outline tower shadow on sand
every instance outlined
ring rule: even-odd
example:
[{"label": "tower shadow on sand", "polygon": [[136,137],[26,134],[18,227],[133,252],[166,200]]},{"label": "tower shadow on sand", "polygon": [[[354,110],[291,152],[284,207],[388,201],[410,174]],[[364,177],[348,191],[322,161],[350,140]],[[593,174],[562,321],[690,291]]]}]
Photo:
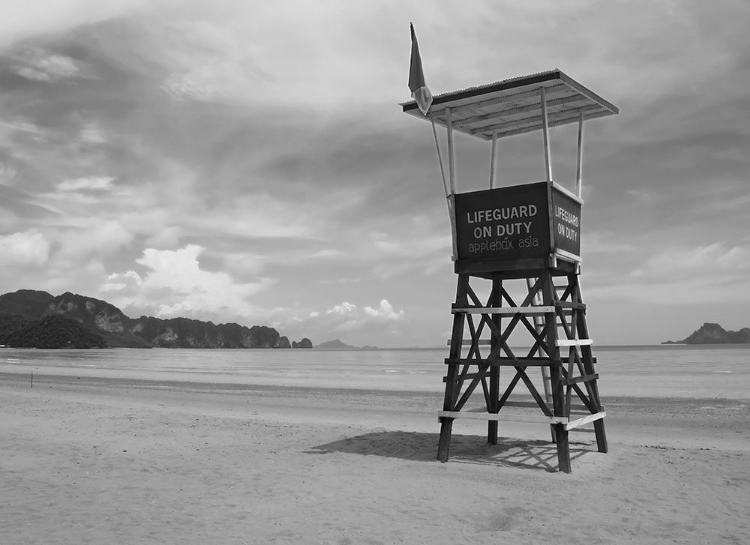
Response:
[{"label": "tower shadow on sand", "polygon": [[[553,443],[540,440],[520,440],[516,438],[499,438],[497,446],[487,443],[485,437],[456,434],[451,443],[451,462],[462,463],[523,468],[557,472],[557,446]],[[342,453],[384,457],[425,462],[437,461],[436,454],[438,435],[433,433],[394,431],[376,431],[312,447],[304,452],[308,454],[321,454]],[[591,451],[587,442],[570,442],[571,459],[576,459]]]}]

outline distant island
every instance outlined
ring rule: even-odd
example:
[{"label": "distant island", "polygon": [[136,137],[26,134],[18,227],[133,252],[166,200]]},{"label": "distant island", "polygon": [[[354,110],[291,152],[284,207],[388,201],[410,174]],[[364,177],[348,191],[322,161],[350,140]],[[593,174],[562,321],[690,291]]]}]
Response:
[{"label": "distant island", "polygon": [[273,328],[255,325],[249,328],[235,323],[219,324],[184,318],[161,319],[152,317],[129,318],[116,307],[104,301],[68,292],[56,297],[46,292],[34,290],[20,290],[0,296],[0,346],[20,348],[112,348],[116,347],[145,348],[313,348],[312,342],[306,338],[292,342]]},{"label": "distant island", "polygon": [[743,328],[738,331],[728,331],[723,329],[719,324],[713,323],[704,323],[701,327],[686,338],[680,341],[665,341],[660,344],[746,344],[750,343],[750,328]]},{"label": "distant island", "polygon": [[328,350],[377,350],[377,347],[371,346],[367,346],[359,347],[353,346],[346,344],[338,339],[324,342],[315,346],[315,349]]}]

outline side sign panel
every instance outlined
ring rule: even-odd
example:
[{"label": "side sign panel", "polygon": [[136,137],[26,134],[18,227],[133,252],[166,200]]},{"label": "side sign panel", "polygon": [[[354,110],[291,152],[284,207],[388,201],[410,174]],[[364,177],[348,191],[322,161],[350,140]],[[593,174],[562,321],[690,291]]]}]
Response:
[{"label": "side sign panel", "polygon": [[581,204],[563,193],[553,189],[552,194],[552,208],[554,247],[568,252],[576,256],[580,256],[581,213],[582,209]]}]

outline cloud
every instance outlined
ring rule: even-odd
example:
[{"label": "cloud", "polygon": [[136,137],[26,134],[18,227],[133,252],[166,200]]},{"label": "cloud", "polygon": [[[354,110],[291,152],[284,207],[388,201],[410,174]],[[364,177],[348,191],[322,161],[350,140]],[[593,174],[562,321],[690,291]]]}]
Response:
[{"label": "cloud", "polygon": [[57,186],[58,191],[68,192],[69,191],[92,190],[105,190],[110,189],[115,178],[111,177],[86,177],[88,178],[66,179]]},{"label": "cloud", "polygon": [[724,242],[715,242],[708,245],[693,248],[679,247],[668,250],[648,258],[642,266],[634,270],[631,275],[638,278],[665,279],[671,282],[676,278],[683,278],[697,275],[710,277],[714,275],[726,273],[733,274],[745,274],[750,272],[750,246],[730,246]]},{"label": "cloud", "polygon": [[68,56],[49,52],[41,48],[25,48],[17,52],[12,57],[15,63],[15,71],[17,75],[30,80],[37,81],[52,82],[78,75],[81,70],[75,60]]},{"label": "cloud", "polygon": [[41,34],[63,32],[77,25],[94,22],[121,15],[145,4],[147,0],[76,0],[72,1],[52,0],[3,0],[0,10],[0,46],[31,36]]},{"label": "cloud", "polygon": [[[691,299],[728,301],[745,287],[747,241],[736,242],[737,233],[747,233],[747,152],[750,135],[740,112],[748,111],[750,34],[745,31],[749,3],[727,1],[720,10],[695,0],[676,5],[636,0],[637,9],[616,2],[592,11],[587,0],[566,8],[548,0],[539,4],[497,5],[487,1],[441,4],[441,10],[424,10],[422,3],[270,2],[183,0],[6,0],[0,6],[0,235],[26,233],[28,248],[2,274],[4,287],[23,281],[88,294],[94,285],[149,314],[183,312],[200,319],[276,320],[304,336],[323,341],[337,333],[352,344],[411,343],[445,329],[444,303],[456,292],[450,262],[450,229],[430,125],[404,116],[396,103],[408,98],[408,20],[416,20],[429,85],[436,93],[557,67],[621,107],[621,115],[587,124],[584,176],[584,284],[616,308],[639,296],[671,303]],[[502,141],[498,163],[502,185],[534,181],[543,171],[537,134]],[[487,187],[489,146],[461,135],[456,138],[457,171],[462,192]],[[556,180],[568,183],[575,175],[575,127],[552,130]],[[553,41],[531,40],[534,28],[561,38]],[[690,58],[691,74],[679,68]]]},{"label": "cloud", "polygon": [[246,321],[254,318],[258,309],[250,300],[252,296],[276,283],[272,278],[261,278],[254,282],[238,283],[228,273],[203,270],[199,258],[206,248],[195,245],[189,245],[177,250],[159,250],[148,247],[136,261],[146,272],[131,271],[110,274],[102,289],[119,306],[125,311],[130,308],[162,318],[189,317],[204,320],[212,319],[221,321],[242,319]]},{"label": "cloud", "polygon": [[620,301],[629,304],[655,304],[673,306],[730,304],[734,305],[750,303],[750,244],[745,240],[743,244],[731,245],[724,242],[717,242],[697,247],[679,246],[663,249],[660,253],[647,258],[627,275],[613,276],[607,279],[598,278],[593,284],[586,282],[586,295],[600,301]]},{"label": "cloud", "polygon": [[387,300],[383,299],[377,308],[373,308],[368,306],[364,306],[364,313],[372,320],[385,323],[401,320],[404,316],[404,312],[403,310],[396,312],[391,304]]},{"label": "cloud", "polygon": [[293,309],[278,309],[279,316],[285,316],[277,322],[276,326],[293,337],[309,337],[315,342],[322,342],[338,337],[348,343],[365,344],[376,342],[392,343],[401,337],[401,331],[398,326],[404,321],[406,314],[405,310],[397,310],[387,299],[382,299],[377,306],[360,306],[346,301],[323,310],[298,311],[296,317],[288,318]]},{"label": "cloud", "polygon": [[92,256],[105,256],[117,254],[134,240],[134,233],[119,221],[115,220],[99,221],[95,219],[91,219],[81,222],[78,226],[60,229],[51,234],[59,245],[58,256],[71,261],[71,266],[75,266],[75,261]]},{"label": "cloud", "polygon": [[2,256],[4,267],[23,266],[21,267],[42,265],[48,260],[50,247],[49,243],[41,232],[35,228],[24,232],[18,232],[4,236],[0,235],[0,255]]}]

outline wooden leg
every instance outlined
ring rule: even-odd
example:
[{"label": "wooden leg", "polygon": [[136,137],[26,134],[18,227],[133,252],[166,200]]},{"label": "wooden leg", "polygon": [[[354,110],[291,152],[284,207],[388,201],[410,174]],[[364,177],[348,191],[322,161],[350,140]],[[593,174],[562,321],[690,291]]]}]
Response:
[{"label": "wooden leg", "polygon": [[[492,366],[489,372],[489,401],[487,405],[488,412],[496,414],[499,410],[500,382],[500,366]],[[490,306],[497,307],[502,306],[502,280],[495,276],[492,280],[492,290],[489,302]],[[498,421],[488,421],[488,435],[487,440],[489,444],[497,445],[498,441]],[[492,315],[492,321],[499,332],[502,328],[501,315]],[[496,350],[499,340],[493,332],[491,342],[491,349]]]},{"label": "wooden leg", "polygon": [[571,473],[571,466],[568,437],[568,431],[565,430],[563,424],[556,424],[552,426],[555,430],[558,458],[558,464],[559,470],[565,473]]},{"label": "wooden leg", "polygon": [[487,440],[489,444],[496,445],[498,444],[498,421],[488,421],[488,438]]},{"label": "wooden leg", "polygon": [[599,452],[604,453],[608,453],[608,447],[606,435],[604,425],[604,421],[605,420],[601,419],[594,422],[594,427],[597,444]]},{"label": "wooden leg", "polygon": [[444,418],[441,419],[441,427],[437,458],[439,461],[444,463],[448,461],[449,457],[450,444],[453,422],[454,418]]},{"label": "wooden leg", "polygon": [[[499,366],[493,366],[490,370],[490,389],[489,387],[490,400],[488,412],[493,413],[498,413],[499,395]],[[489,420],[488,423],[488,435],[487,440],[489,444],[496,445],[498,444],[498,421]]]}]

